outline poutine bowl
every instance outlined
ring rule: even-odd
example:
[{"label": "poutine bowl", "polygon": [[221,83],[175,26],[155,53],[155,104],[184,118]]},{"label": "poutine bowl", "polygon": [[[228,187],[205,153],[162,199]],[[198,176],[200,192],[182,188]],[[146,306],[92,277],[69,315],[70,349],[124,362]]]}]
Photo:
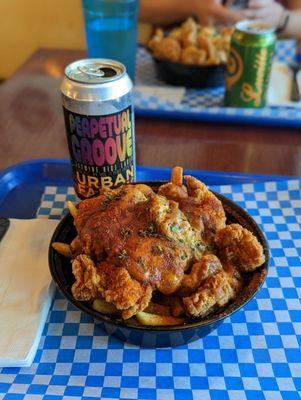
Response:
[{"label": "poutine bowl", "polygon": [[[224,307],[202,319],[195,318],[188,321],[181,325],[167,326],[145,326],[140,324],[134,320],[124,320],[111,316],[102,314],[94,310],[90,303],[76,300],[71,293],[71,287],[74,282],[74,277],[72,273],[70,260],[66,258],[54,250],[51,244],[54,242],[59,242],[70,243],[76,235],[76,231],[73,222],[73,217],[69,214],[64,217],[58,225],[52,237],[49,249],[49,266],[52,277],[57,286],[64,296],[69,301],[78,309],[90,316],[92,322],[100,323],[100,328],[104,329],[108,334],[130,343],[144,347],[167,347],[180,345],[197,340],[207,335],[221,324],[223,320],[239,310],[252,300],[263,284],[267,275],[269,259],[269,252],[268,245],[263,233],[250,215],[239,206],[232,201],[217,193],[212,192],[219,198],[223,205],[227,219],[227,223],[238,223],[252,232],[257,238],[262,245],[265,257],[265,261],[263,265],[256,270],[247,274],[245,281],[245,285],[241,293]],[[159,181],[152,182],[140,182],[148,185],[155,191],[165,182]]]},{"label": "poutine bowl", "polygon": [[210,88],[224,86],[225,82],[226,64],[223,63],[215,65],[185,65],[185,64],[162,60],[154,57],[157,74],[164,82],[176,86],[182,86],[190,88]]}]

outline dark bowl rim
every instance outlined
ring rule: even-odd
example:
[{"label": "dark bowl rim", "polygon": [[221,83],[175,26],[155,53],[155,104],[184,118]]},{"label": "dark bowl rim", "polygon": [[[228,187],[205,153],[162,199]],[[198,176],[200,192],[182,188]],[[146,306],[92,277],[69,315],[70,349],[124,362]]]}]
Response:
[{"label": "dark bowl rim", "polygon": [[192,68],[201,70],[208,69],[208,70],[215,69],[219,67],[223,67],[226,68],[227,64],[228,63],[221,63],[217,64],[207,65],[186,64],[178,62],[175,62],[168,60],[161,59],[153,55],[153,54],[149,49],[149,52],[152,57],[155,61],[156,63],[160,63],[169,64],[174,66],[183,68],[192,69]]},{"label": "dark bowl rim", "polygon": [[[265,276],[253,292],[241,303],[232,309],[228,313],[212,314],[212,317],[205,320],[193,320],[187,323],[181,325],[163,326],[151,326],[131,324],[121,319],[110,318],[97,312],[91,307],[87,307],[85,302],[81,302],[75,299],[72,295],[63,285],[58,277],[55,266],[54,257],[57,253],[51,246],[52,243],[59,240],[57,239],[63,226],[67,223],[67,220],[72,218],[69,213],[63,217],[57,226],[50,240],[48,255],[49,267],[52,278],[57,286],[66,298],[77,308],[91,316],[95,319],[101,322],[110,324],[115,326],[129,329],[133,329],[137,331],[145,331],[157,333],[164,332],[186,331],[192,329],[199,328],[217,323],[227,318],[238,311],[253,299],[262,287],[266,279],[268,271],[270,256],[268,243],[264,234],[254,219],[241,207],[233,201],[223,195],[212,190],[209,190],[214,194],[224,203],[232,209],[237,210],[244,220],[247,220],[256,230],[256,236],[264,248],[265,261],[260,268],[266,270]],[[151,186],[155,186],[169,182],[165,180],[157,180],[155,181],[142,181],[132,183],[134,184],[145,184]]]}]

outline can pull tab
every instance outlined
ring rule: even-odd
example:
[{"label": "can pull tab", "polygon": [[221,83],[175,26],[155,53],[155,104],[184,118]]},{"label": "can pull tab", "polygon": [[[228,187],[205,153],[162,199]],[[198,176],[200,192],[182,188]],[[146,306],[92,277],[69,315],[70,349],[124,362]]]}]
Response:
[{"label": "can pull tab", "polygon": [[89,66],[91,67],[82,66],[78,66],[78,70],[84,74],[91,76],[98,77],[103,77],[105,76],[105,72],[100,68],[98,67],[100,66],[95,67]]},{"label": "can pull tab", "polygon": [[80,72],[85,74],[89,76],[101,78],[106,78],[115,76],[117,73],[115,69],[109,67],[96,65],[97,66],[88,66],[90,67],[84,66],[79,66],[78,69]]}]

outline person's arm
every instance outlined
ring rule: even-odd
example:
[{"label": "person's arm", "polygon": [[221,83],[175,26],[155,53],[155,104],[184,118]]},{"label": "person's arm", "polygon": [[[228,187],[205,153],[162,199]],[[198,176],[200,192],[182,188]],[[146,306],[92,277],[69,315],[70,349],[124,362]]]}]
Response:
[{"label": "person's arm", "polygon": [[161,24],[169,24],[184,20],[191,15],[190,13],[191,11],[190,0],[182,1],[184,0],[140,0],[140,4],[139,19],[142,22],[147,22],[160,25]]},{"label": "person's arm", "polygon": [[[245,17],[251,19],[261,22],[266,23],[272,26],[276,29],[283,28],[280,32],[280,36],[286,37],[301,38],[301,10],[289,10],[285,8],[280,4],[272,0],[250,0],[249,4],[249,8],[244,11]],[[289,0],[292,1],[299,1],[297,0]]]},{"label": "person's arm", "polygon": [[301,39],[301,10],[291,10],[293,11],[289,11],[289,18],[286,27],[281,34],[282,36],[295,38],[297,39]]},{"label": "person's arm", "polygon": [[289,14],[289,17],[286,28],[283,30],[282,34],[283,36],[292,37],[299,39],[301,38],[301,0],[286,0],[285,5],[288,10]]},{"label": "person's arm", "polygon": [[301,0],[286,0],[285,3],[286,8],[288,8],[290,10],[301,10]]},{"label": "person's arm", "polygon": [[202,24],[210,24],[217,23],[232,24],[241,19],[241,13],[238,11],[233,11],[222,6],[218,0],[140,0],[140,11],[139,18],[141,22],[149,22],[155,24],[169,24],[182,21],[190,16],[197,18]]}]

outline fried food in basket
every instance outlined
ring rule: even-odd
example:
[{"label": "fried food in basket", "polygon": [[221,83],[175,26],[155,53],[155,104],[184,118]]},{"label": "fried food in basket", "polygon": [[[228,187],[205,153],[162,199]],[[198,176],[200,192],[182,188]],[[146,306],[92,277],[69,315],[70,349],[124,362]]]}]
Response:
[{"label": "fried food in basket", "polygon": [[192,18],[188,18],[181,26],[173,29],[165,35],[161,28],[157,28],[153,37],[149,40],[148,45],[154,56],[159,59],[189,65],[216,65],[227,62],[228,52],[229,52],[231,36],[235,28],[222,28],[218,29],[213,27],[202,27]]},{"label": "fried food in basket", "polygon": [[262,246],[253,234],[238,224],[226,224],[226,216],[221,201],[201,182],[191,176],[185,176],[186,186],[183,182],[183,171],[181,167],[175,167],[172,172],[171,182],[161,185],[156,193],[148,186],[143,184],[125,185],[117,189],[102,189],[99,196],[80,202],[76,208],[73,204],[68,204],[78,235],[70,244],[53,243],[53,248],[64,256],[71,259],[72,271],[75,278],[71,291],[75,299],[92,303],[93,308],[100,313],[123,319],[136,318],[140,324],[154,326],[183,324],[191,318],[204,318],[234,299],[244,287],[244,275],[262,265],[265,260]]}]

